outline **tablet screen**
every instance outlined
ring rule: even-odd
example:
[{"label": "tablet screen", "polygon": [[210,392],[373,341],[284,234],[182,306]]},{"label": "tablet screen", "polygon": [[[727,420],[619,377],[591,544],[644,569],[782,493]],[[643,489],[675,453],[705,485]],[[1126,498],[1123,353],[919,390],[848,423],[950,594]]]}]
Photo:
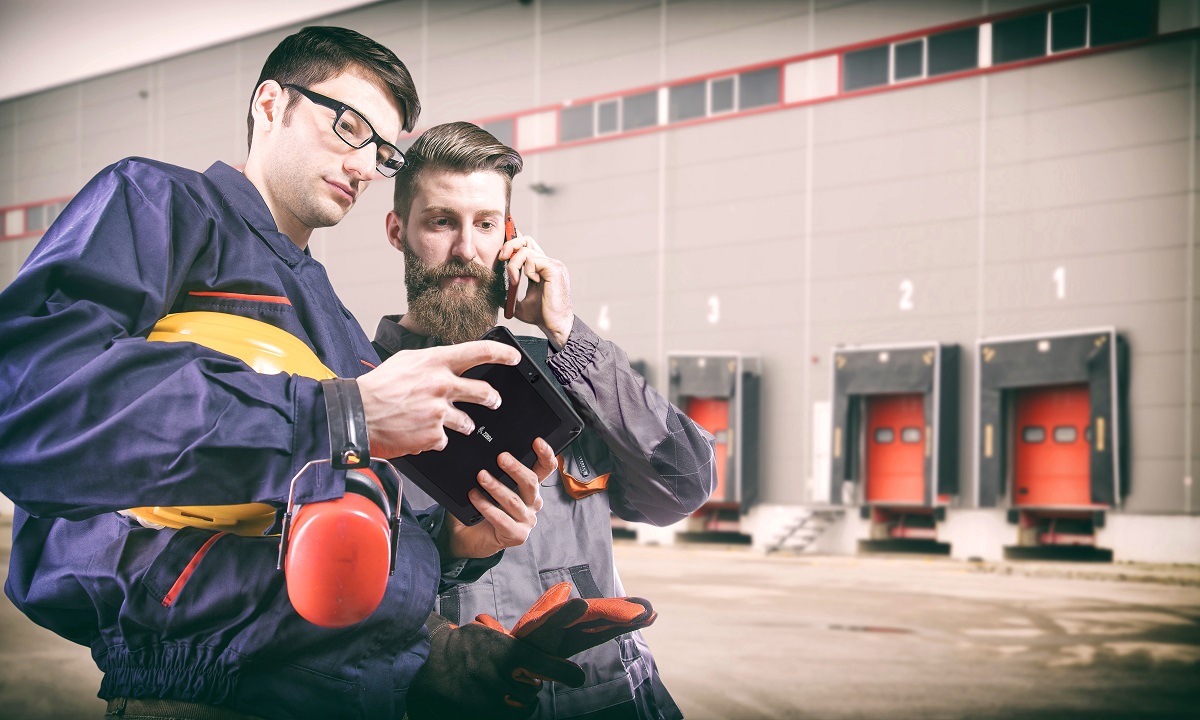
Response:
[{"label": "tablet screen", "polygon": [[506,448],[527,466],[532,464],[534,453],[532,447],[535,437],[547,438],[557,426],[557,417],[527,379],[512,367],[501,365],[487,365],[470,374],[491,384],[500,394],[502,401],[499,409],[493,410],[477,404],[455,403],[475,421],[476,431],[469,437],[449,430],[447,447],[440,451],[431,451],[407,458],[414,466],[439,479],[438,485],[459,505],[470,507],[468,492],[475,484],[481,455],[490,459],[483,468],[502,481],[509,480],[496,463],[496,457]]},{"label": "tablet screen", "polygon": [[[482,514],[469,502],[469,489],[480,487],[477,480],[479,470],[484,470],[514,490],[517,484],[497,465],[497,456],[506,450],[527,468],[535,467],[536,455],[531,445],[539,436],[549,444],[554,454],[561,453],[582,431],[582,421],[569,402],[558,390],[556,381],[537,364],[518,340],[504,326],[496,326],[482,338],[505,343],[519,350],[522,356],[519,365],[486,364],[467,369],[462,377],[484,380],[498,391],[503,401],[496,411],[477,404],[456,403],[456,407],[467,413],[476,425],[470,436],[447,430],[448,445],[441,451],[429,451],[393,459],[398,469],[461,521],[469,525],[482,520]],[[538,352],[545,352],[543,340]]]}]

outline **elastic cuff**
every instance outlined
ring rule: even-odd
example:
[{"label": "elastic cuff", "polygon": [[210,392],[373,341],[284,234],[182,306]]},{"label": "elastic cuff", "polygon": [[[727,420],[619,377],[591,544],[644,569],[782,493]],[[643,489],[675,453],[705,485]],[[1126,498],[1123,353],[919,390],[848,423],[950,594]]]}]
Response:
[{"label": "elastic cuff", "polygon": [[467,566],[469,560],[465,558],[451,561],[442,565],[441,570],[442,577],[447,580],[456,580]]},{"label": "elastic cuff", "polygon": [[370,465],[370,452],[365,413],[359,389],[353,379],[334,378],[319,381],[324,393],[328,422],[332,466],[336,469],[364,468]]},{"label": "elastic cuff", "polygon": [[560,384],[565,386],[580,376],[585,368],[593,363],[601,338],[577,316],[574,320],[571,333],[563,349],[555,353],[552,346],[547,363]]},{"label": "elastic cuff", "polygon": [[[291,382],[294,399],[293,417],[292,462],[287,474],[272,475],[270,499],[281,507],[287,504],[291,477],[300,471],[309,460],[329,458],[330,454],[328,434],[320,432],[328,427],[328,415],[323,391],[318,380],[292,375]],[[336,472],[328,462],[312,465],[296,484],[294,498],[298,504],[334,499],[342,496],[344,489],[344,473]]]}]

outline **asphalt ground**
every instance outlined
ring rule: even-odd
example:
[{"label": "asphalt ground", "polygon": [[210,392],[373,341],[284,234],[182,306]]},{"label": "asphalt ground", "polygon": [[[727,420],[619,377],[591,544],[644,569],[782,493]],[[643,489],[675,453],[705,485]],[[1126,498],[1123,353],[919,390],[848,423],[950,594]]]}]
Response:
[{"label": "asphalt ground", "polygon": [[[688,544],[660,548],[619,541],[614,552],[628,593],[649,598],[661,615],[646,633],[667,686],[689,719],[850,718],[922,719],[1200,718],[1200,567],[1051,563],[967,563],[938,557],[892,556],[828,557],[754,554],[747,546]],[[101,677],[88,652],[33,624],[6,600],[0,601],[0,718],[102,718],[105,704],[94,696]],[[0,525],[0,571],[7,573],[9,527]]]}]

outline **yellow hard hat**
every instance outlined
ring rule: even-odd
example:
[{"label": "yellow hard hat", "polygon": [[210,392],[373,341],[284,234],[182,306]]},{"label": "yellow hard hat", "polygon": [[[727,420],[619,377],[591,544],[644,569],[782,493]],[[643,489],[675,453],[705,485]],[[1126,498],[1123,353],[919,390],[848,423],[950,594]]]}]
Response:
[{"label": "yellow hard hat", "polygon": [[[282,329],[264,322],[232,314],[200,311],[167,315],[157,323],[147,339],[151,341],[172,342],[192,342],[239,359],[258,372],[265,374],[287,373],[320,380],[336,377],[303,341]],[[221,530],[240,535],[259,536],[274,522],[275,509],[263,503],[247,503],[238,505],[169,507],[163,506],[134,508],[128,512],[149,523],[174,528],[189,526]]]},{"label": "yellow hard hat", "polygon": [[147,339],[166,342],[189,341],[240,359],[259,373],[272,374],[283,372],[319,380],[336,378],[335,374],[322,364],[314,352],[300,339],[284,330],[264,322],[237,315],[225,313],[197,311],[171,314],[158,321]]}]

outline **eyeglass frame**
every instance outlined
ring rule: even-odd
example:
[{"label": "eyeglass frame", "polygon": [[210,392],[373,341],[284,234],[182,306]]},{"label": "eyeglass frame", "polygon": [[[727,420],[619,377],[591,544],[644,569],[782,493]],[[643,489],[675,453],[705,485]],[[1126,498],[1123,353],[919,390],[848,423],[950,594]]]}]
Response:
[{"label": "eyeglass frame", "polygon": [[[376,131],[365,115],[348,104],[295,84],[287,83],[279,85],[285,89],[295,90],[314,104],[334,110],[335,116],[331,127],[337,137],[349,146],[355,149],[360,149],[373,142],[377,144],[377,158],[376,171],[384,177],[393,177],[404,167],[406,160],[404,153],[394,144],[383,139]],[[371,137],[357,146],[352,143],[338,131],[338,122],[347,109],[361,118],[371,132]],[[395,168],[390,168],[390,174],[384,169],[383,162],[378,160],[381,151],[384,146],[392,148],[400,162]]]}]

